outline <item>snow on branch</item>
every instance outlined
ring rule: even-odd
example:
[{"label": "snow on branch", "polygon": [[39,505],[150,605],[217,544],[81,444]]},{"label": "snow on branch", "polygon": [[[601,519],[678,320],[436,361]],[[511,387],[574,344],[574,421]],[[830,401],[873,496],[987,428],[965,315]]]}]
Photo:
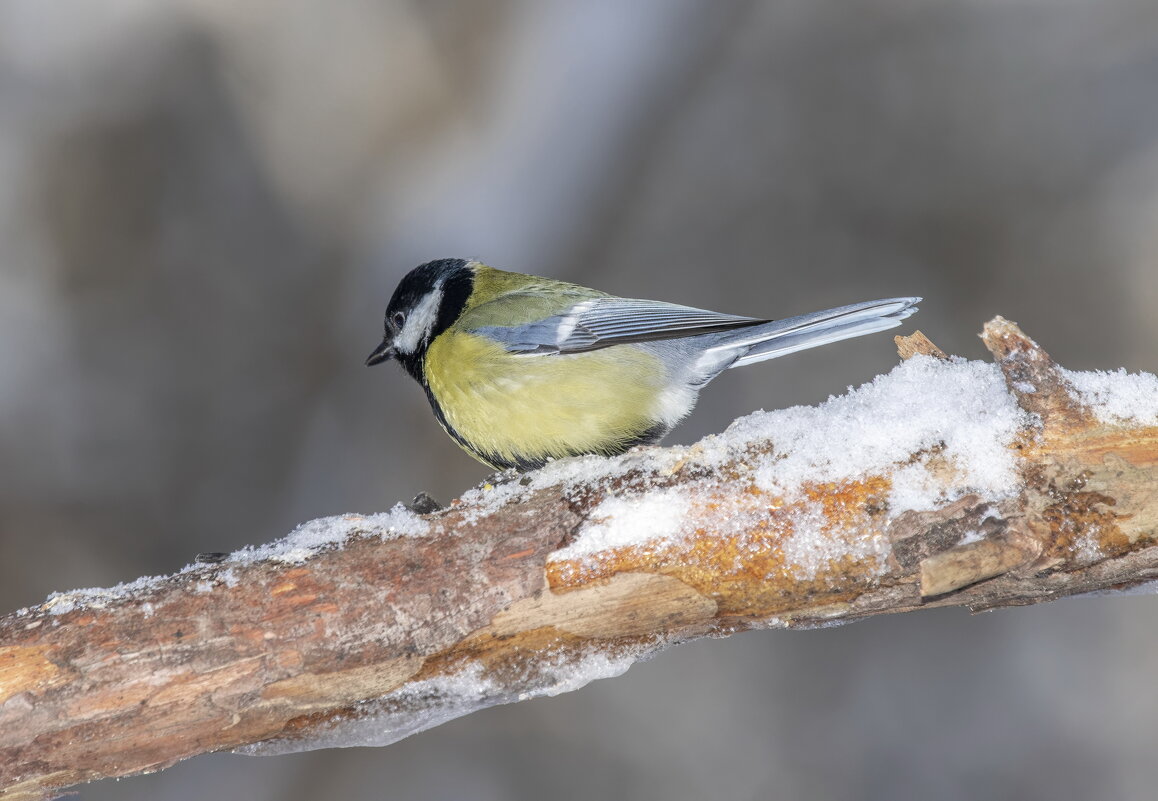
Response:
[{"label": "snow on branch", "polygon": [[920,334],[897,340],[905,361],[887,375],[815,407],[755,413],[691,447],[639,449],[616,459],[585,458],[560,461],[528,475],[502,474],[443,509],[420,515],[399,506],[388,514],[316,520],[274,544],[115,588],[64,593],[0,619],[0,785],[6,798],[42,798],[80,781],[156,770],[198,753],[227,749],[266,753],[355,744],[383,744],[489,705],[576,689],[682,640],[755,628],[814,626],[933,606],[960,605],[975,610],[1138,586],[1158,578],[1158,379],[1149,374],[1067,372],[1010,322],[996,317],[982,335],[997,364],[949,359]]}]

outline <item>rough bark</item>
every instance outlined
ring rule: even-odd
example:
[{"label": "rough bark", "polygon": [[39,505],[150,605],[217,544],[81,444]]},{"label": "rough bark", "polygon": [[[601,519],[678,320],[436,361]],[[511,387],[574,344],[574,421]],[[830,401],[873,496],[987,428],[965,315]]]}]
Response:
[{"label": "rough bark", "polygon": [[[712,513],[714,498],[696,498],[703,520],[695,535],[649,547],[614,547],[590,560],[549,558],[587,526],[593,509],[611,493],[695,486],[696,464],[657,470],[643,453],[616,481],[583,488],[537,490],[499,507],[464,501],[428,515],[430,529],[419,535],[385,537],[369,522],[351,518],[349,539],[298,564],[275,559],[197,567],[125,592],[62,607],[59,599],[0,618],[0,783],[6,798],[45,798],[61,788],[90,780],[158,770],[192,755],[268,741],[303,741],[369,714],[384,715],[401,735],[478,707],[566,688],[567,671],[595,658],[630,662],[673,642],[758,627],[813,625],[935,606],[958,605],[975,610],[1034,603],[1074,594],[1131,587],[1158,578],[1158,427],[1101,425],[1080,403],[1049,356],[1014,325],[997,317],[982,334],[1018,403],[1036,419],[1015,443],[1022,481],[1020,494],[994,504],[955,486],[951,468],[941,476],[951,502],[927,511],[889,514],[886,475],[799,489],[823,513],[823,531],[836,541],[883,536],[889,549],[885,565],[838,558],[808,576],[786,569],[779,539],[794,526],[795,505],[737,482],[734,492],[761,515],[725,527]],[[440,681],[473,675],[483,689],[457,709]],[[945,358],[927,339],[898,337],[901,352]],[[742,474],[742,464],[721,467]]]}]

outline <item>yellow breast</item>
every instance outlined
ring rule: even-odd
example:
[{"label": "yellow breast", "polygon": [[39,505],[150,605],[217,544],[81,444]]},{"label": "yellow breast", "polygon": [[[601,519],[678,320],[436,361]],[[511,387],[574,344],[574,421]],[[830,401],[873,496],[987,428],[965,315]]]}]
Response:
[{"label": "yellow breast", "polygon": [[445,418],[445,424],[483,461],[494,466],[516,463],[540,463],[547,457],[559,458],[578,453],[612,454],[621,452],[668,416],[663,413],[666,372],[662,362],[654,355],[634,347],[618,346],[578,354],[525,356],[512,354],[486,337],[449,330],[432,342],[426,354],[425,371],[429,390]]}]

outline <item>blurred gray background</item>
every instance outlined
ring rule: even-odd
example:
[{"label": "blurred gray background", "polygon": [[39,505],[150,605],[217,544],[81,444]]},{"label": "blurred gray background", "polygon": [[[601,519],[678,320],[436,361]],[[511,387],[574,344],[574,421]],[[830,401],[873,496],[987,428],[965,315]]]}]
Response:
[{"label": "blurred gray background", "polygon": [[[364,370],[389,293],[407,269],[447,255],[733,313],[778,317],[876,297],[917,293],[927,298],[914,322],[946,351],[983,358],[976,332],[995,313],[1014,318],[1068,368],[1158,369],[1158,4],[1150,0],[660,2],[140,0],[0,0],[0,592],[5,610],[41,601],[47,593],[174,571],[198,553],[269,541],[314,516],[383,510],[423,489],[446,501],[488,475],[440,432],[418,387],[394,367]],[[479,713],[390,747],[264,758],[214,754],[149,777],[82,787],[80,799],[1055,799],[1152,799],[1158,785],[1155,599],[1086,599],[974,617],[955,611],[909,615],[816,632],[764,632],[683,646],[579,692]],[[816,402],[891,368],[897,356],[884,334],[725,374],[669,442],[690,442],[755,409]]]}]

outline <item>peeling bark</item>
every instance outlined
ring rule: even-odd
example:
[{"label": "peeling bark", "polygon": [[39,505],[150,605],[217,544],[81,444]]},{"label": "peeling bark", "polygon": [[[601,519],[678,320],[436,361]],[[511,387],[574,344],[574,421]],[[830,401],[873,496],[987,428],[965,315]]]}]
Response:
[{"label": "peeling bark", "polygon": [[[747,480],[743,460],[721,466],[711,486],[694,458],[659,468],[645,450],[614,482],[535,491],[496,508],[463,500],[428,515],[428,532],[390,537],[353,517],[346,542],[295,565],[275,560],[201,565],[133,592],[67,610],[52,602],[0,618],[0,786],[6,799],[46,798],[62,788],[90,780],[157,770],[196,754],[276,740],[287,748],[369,715],[383,716],[401,736],[471,709],[567,688],[567,671],[594,657],[628,663],[677,641],[753,628],[807,626],[935,606],[961,605],[974,610],[1033,603],[1085,592],[1129,587],[1158,578],[1158,427],[1099,424],[1045,351],[1009,322],[997,317],[982,334],[1017,402],[1033,419],[1014,443],[1022,482],[1019,494],[990,503],[960,485],[951,465],[935,472],[952,501],[931,509],[896,514],[888,508],[888,474],[803,486],[791,497],[769,495]],[[609,495],[676,488],[688,496],[694,535],[609,549],[585,559],[551,556],[592,524],[592,513]],[[805,515],[818,516],[823,535],[842,554],[802,573],[789,557],[787,543]],[[467,674],[478,678],[477,696],[459,709],[439,686]],[[897,339],[902,354],[948,358],[922,335]],[[936,468],[937,453],[912,454]]]}]

